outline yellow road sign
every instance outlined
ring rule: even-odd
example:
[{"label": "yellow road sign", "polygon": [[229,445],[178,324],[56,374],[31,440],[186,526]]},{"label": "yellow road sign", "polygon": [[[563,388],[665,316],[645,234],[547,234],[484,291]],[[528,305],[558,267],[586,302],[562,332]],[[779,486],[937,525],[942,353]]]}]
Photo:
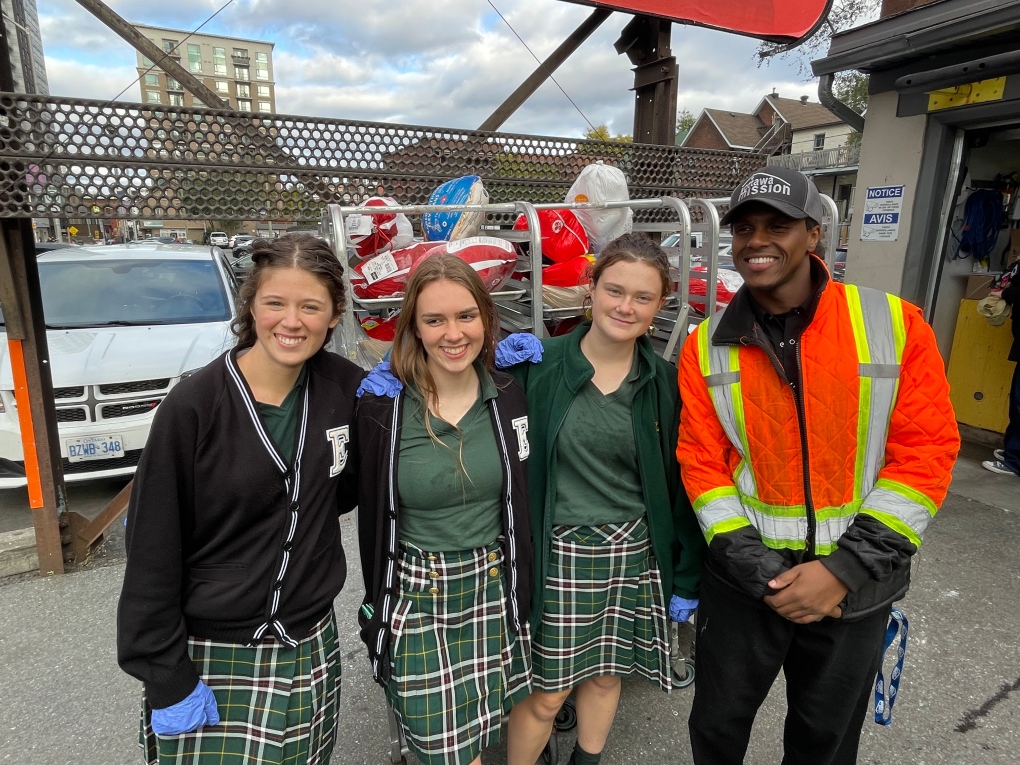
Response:
[{"label": "yellow road sign", "polygon": [[68,234],[72,236],[76,236],[78,234],[79,230],[74,226],[70,226],[68,229]]}]

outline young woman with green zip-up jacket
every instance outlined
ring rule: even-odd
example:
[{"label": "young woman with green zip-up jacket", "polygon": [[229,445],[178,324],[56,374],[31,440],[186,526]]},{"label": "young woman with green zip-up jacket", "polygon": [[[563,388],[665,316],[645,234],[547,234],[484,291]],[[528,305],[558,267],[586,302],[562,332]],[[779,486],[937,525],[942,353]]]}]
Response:
[{"label": "young woman with green zip-up jacket", "polygon": [[[635,672],[671,690],[668,615],[676,621],[685,621],[697,604],[703,537],[682,485],[675,450],[680,407],[675,367],[656,355],[646,334],[670,287],[668,260],[660,247],[643,235],[627,234],[609,244],[591,270],[591,317],[568,335],[541,341],[541,362],[521,362],[509,368],[525,389],[528,398],[530,458],[529,475],[535,555],[535,588],[532,606],[534,693],[512,710],[508,743],[508,765],[533,765],[548,741],[557,712],[573,688],[577,688],[578,739],[570,765],[598,764],[619,702],[621,677]],[[539,341],[516,335],[520,340],[500,348],[505,364],[525,355]],[[510,349],[515,343],[525,347],[517,358]]]}]

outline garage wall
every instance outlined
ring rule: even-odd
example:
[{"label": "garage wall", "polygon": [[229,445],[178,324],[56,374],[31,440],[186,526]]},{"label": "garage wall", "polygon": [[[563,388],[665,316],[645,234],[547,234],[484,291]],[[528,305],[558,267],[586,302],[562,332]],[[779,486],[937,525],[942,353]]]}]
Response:
[{"label": "garage wall", "polygon": [[[858,171],[852,223],[849,236],[846,275],[847,282],[896,292],[902,282],[907,243],[909,239],[915,193],[923,153],[925,128],[927,119],[925,115],[901,118],[896,116],[897,94],[893,91],[870,95]],[[906,185],[898,239],[894,242],[861,242],[860,237],[867,186]]]}]

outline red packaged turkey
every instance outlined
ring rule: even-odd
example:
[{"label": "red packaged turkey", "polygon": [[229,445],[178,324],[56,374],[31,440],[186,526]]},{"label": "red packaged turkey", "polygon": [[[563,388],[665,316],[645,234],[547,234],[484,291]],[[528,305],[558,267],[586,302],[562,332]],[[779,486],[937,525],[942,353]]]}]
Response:
[{"label": "red packaged turkey", "polygon": [[[584,255],[589,252],[589,240],[584,228],[572,210],[538,210],[537,214],[539,219],[542,251],[543,256],[557,263],[563,262],[575,257]],[[514,230],[528,230],[527,218],[523,214],[518,217],[514,225]]]},{"label": "red packaged turkey", "polygon": [[444,249],[445,243],[423,242],[396,251],[383,253],[356,265],[351,272],[351,287],[355,297],[363,299],[375,299],[397,297],[403,294],[412,266],[420,256],[434,249]]},{"label": "red packaged turkey", "polygon": [[[716,297],[716,306],[717,310],[729,304],[743,283],[743,279],[738,272],[720,268],[717,272]],[[706,296],[707,267],[703,266],[693,266],[690,281],[690,296]],[[702,302],[695,302],[692,298],[690,305],[699,312],[704,313],[706,309],[706,304]]]},{"label": "red packaged turkey", "polygon": [[492,237],[478,236],[446,242],[430,243],[433,249],[418,254],[411,268],[412,272],[422,260],[432,255],[446,253],[453,255],[469,264],[480,276],[488,292],[497,291],[512,275],[517,263],[517,255],[513,245],[505,240]]},{"label": "red packaged turkey", "polygon": [[392,342],[395,337],[396,328],[399,320],[399,312],[389,318],[384,320],[371,317],[365,319],[361,325],[368,336],[374,340],[385,342]]},{"label": "red packaged turkey", "polygon": [[583,255],[543,268],[542,273],[542,281],[543,285],[566,288],[587,285],[589,281],[589,269],[594,261]]},{"label": "red packaged turkey", "polygon": [[[408,246],[413,240],[413,228],[408,218],[404,214],[391,213],[369,214],[353,214],[348,216],[345,221],[348,238],[358,257],[365,259],[384,252],[395,250]],[[397,201],[388,197],[370,197],[363,205],[367,207],[378,207],[397,206]]]}]

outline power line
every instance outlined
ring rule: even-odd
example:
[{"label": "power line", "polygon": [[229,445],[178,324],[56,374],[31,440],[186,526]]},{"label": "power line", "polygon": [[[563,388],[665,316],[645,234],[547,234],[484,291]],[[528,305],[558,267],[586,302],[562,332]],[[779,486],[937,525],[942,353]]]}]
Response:
[{"label": "power line", "polygon": [[[488,3],[511,31],[537,62],[542,66],[542,62],[512,26],[510,23],[494,4],[492,0],[487,0]],[[573,106],[594,132],[597,129],[551,73],[547,75]]]}]

